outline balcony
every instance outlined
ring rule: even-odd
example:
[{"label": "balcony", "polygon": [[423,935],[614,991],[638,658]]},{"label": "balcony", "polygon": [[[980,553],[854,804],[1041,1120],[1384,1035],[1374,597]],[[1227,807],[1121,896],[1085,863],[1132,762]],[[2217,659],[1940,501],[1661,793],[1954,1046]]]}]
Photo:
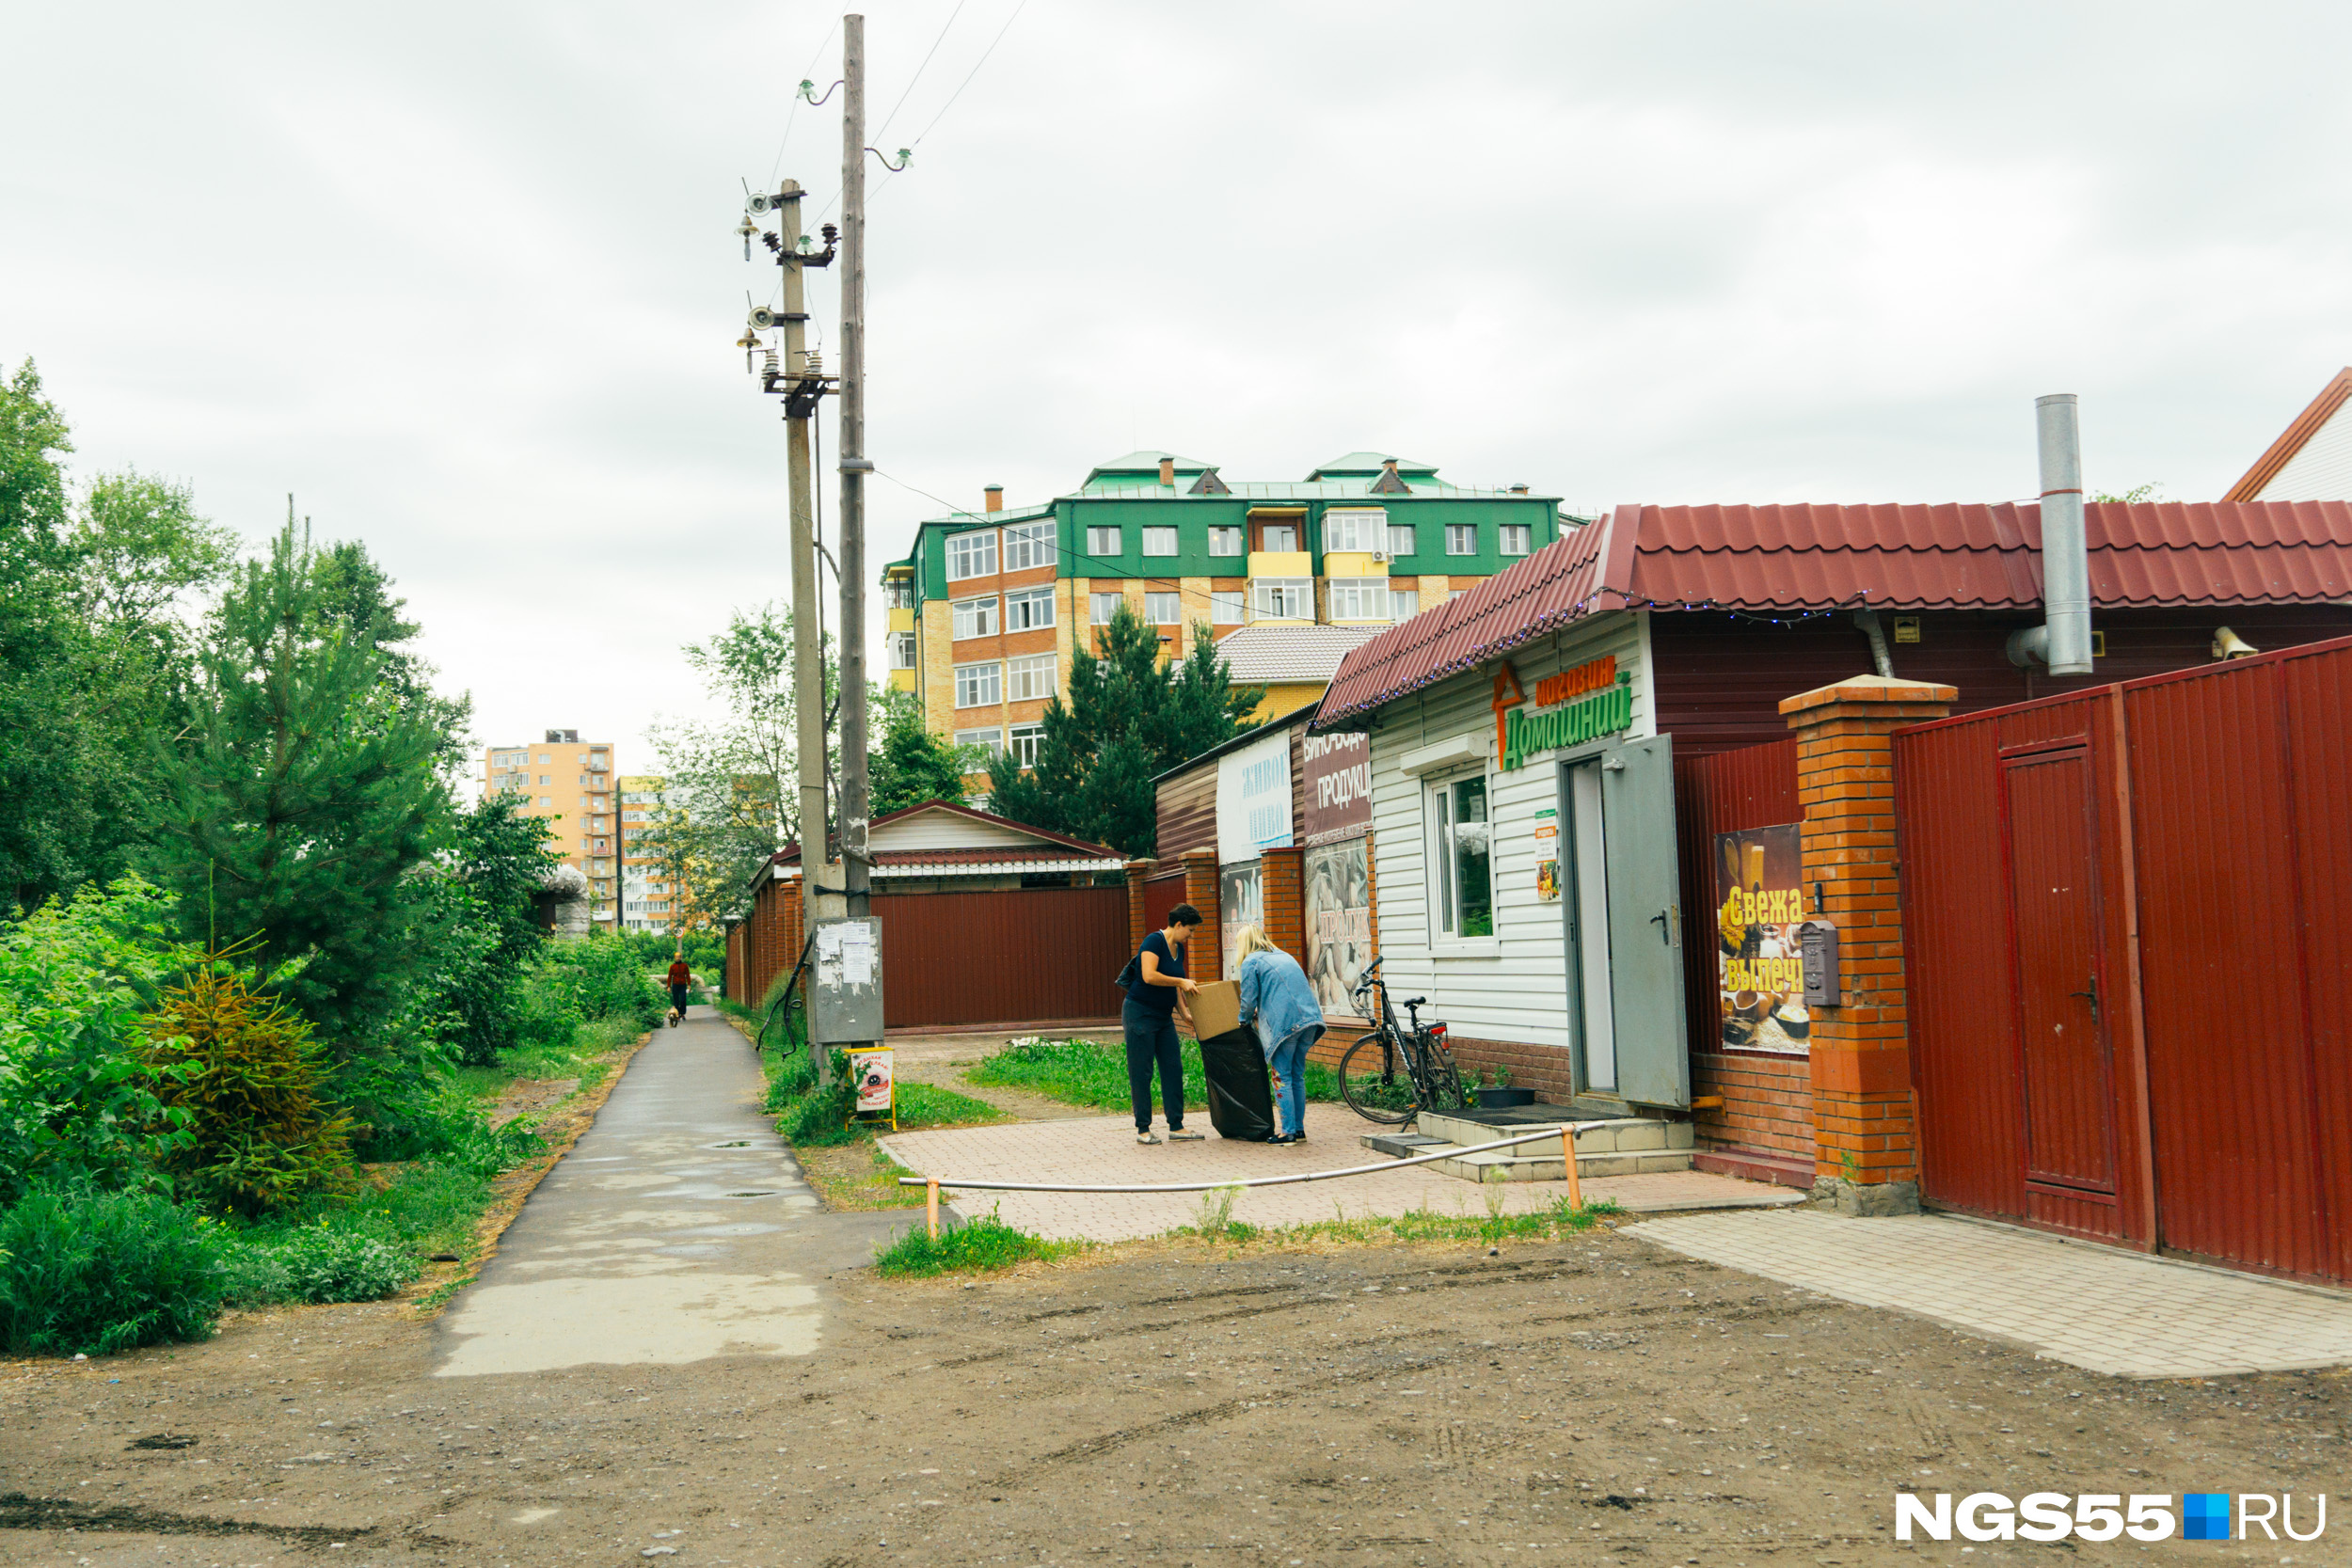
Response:
[{"label": "balcony", "polygon": [[1330,578],[1358,578],[1387,577],[1390,569],[1386,553],[1326,551],[1324,576]]},{"label": "balcony", "polygon": [[1313,574],[1311,554],[1305,551],[1258,551],[1248,554],[1247,575],[1252,578],[1311,578]]}]

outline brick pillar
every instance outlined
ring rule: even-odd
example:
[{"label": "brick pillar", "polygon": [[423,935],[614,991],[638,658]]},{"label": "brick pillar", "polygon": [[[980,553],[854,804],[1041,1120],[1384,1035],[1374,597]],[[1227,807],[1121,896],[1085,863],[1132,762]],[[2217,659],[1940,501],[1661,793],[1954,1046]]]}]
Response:
[{"label": "brick pillar", "polygon": [[1304,908],[1303,847],[1269,847],[1262,851],[1262,925],[1269,940],[1305,967],[1308,963]]},{"label": "brick pillar", "polygon": [[1131,953],[1138,951],[1149,929],[1144,886],[1154,866],[1154,862],[1148,859],[1127,861],[1124,867],[1128,903],[1128,948]]},{"label": "brick pillar", "polygon": [[1899,726],[1946,716],[1958,692],[1953,687],[1863,675],[1784,700],[1779,708],[1797,736],[1799,798],[1804,808],[1803,886],[1808,895],[1820,884],[1823,912],[1839,929],[1844,1006],[1815,1009],[1810,1030],[1810,1074],[1818,1169],[1815,1195],[1849,1215],[1917,1212],[1917,1158],[1907,1038],[1907,1010],[1894,801],[1891,732]]},{"label": "brick pillar", "polygon": [[1187,851],[1182,856],[1184,879],[1184,902],[1191,904],[1201,915],[1203,936],[1197,936],[1187,958],[1187,976],[1200,983],[1221,979],[1221,936],[1219,915],[1219,869],[1215,849],[1200,848]]}]

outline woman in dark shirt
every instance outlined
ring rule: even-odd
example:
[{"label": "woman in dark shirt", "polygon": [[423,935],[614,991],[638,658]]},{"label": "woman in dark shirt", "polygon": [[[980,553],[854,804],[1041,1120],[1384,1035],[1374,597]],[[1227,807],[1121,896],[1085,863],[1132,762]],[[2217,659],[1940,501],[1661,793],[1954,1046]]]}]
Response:
[{"label": "woman in dark shirt", "polygon": [[1121,1009],[1137,1143],[1149,1145],[1163,1142],[1152,1131],[1152,1069],[1157,1066],[1169,1138],[1193,1141],[1202,1134],[1184,1129],[1184,1080],[1181,1046],[1174,1021],[1180,1016],[1191,1022],[1184,1000],[1199,988],[1185,974],[1185,947],[1202,919],[1195,907],[1181,902],[1170,911],[1165,929],[1147,935],[1137,955],[1138,975],[1130,985]]}]

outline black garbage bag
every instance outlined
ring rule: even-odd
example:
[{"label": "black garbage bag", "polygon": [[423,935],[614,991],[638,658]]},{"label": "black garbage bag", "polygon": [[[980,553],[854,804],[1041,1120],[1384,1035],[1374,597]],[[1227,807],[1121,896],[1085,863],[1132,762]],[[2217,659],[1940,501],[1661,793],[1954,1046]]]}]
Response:
[{"label": "black garbage bag", "polygon": [[1268,1069],[1254,1029],[1244,1026],[1200,1041],[1212,1125],[1226,1139],[1264,1142],[1276,1133]]}]

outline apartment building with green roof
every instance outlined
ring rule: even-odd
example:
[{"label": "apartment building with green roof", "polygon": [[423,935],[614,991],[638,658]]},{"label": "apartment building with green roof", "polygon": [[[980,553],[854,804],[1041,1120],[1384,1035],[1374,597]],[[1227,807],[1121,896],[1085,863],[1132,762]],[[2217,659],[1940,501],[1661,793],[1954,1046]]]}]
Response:
[{"label": "apartment building with green roof", "polygon": [[921,695],[927,725],[942,737],[1033,758],[1046,698],[1064,690],[1073,650],[1123,603],[1158,629],[1167,657],[1186,656],[1199,625],[1219,640],[1245,627],[1383,626],[1426,610],[1552,542],[1563,523],[1559,498],[1534,494],[1525,484],[1481,490],[1442,481],[1433,466],[1377,451],[1348,452],[1295,482],[1227,480],[1213,463],[1146,450],[1096,466],[1074,490],[1030,506],[1007,508],[993,485],[983,509],[922,521],[910,556],[883,568],[891,682]]}]

